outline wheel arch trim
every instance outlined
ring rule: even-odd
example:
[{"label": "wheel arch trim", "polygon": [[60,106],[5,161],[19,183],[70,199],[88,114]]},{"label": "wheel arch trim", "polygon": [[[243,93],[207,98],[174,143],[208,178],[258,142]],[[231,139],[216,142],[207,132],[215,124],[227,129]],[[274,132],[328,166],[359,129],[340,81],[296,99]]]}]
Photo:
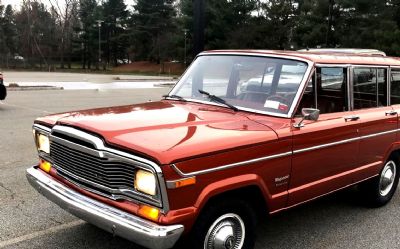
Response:
[{"label": "wheel arch trim", "polygon": [[217,181],[209,185],[203,189],[196,201],[194,206],[200,210],[208,203],[211,198],[226,194],[229,192],[238,190],[243,189],[249,187],[256,187],[261,193],[267,210],[265,210],[267,213],[270,206],[270,201],[272,197],[267,187],[263,181],[261,177],[255,174],[247,174],[245,175],[236,176]]}]

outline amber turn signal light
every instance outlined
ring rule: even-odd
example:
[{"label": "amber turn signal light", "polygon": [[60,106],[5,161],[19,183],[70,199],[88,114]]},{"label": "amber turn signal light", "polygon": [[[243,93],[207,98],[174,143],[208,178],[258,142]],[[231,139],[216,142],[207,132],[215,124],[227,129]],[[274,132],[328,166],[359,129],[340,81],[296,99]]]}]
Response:
[{"label": "amber turn signal light", "polygon": [[175,182],[175,188],[178,188],[190,185],[196,184],[196,178],[194,177],[190,178],[188,178],[181,180]]},{"label": "amber turn signal light", "polygon": [[179,180],[167,182],[167,184],[168,188],[173,189],[184,187],[190,185],[196,184],[196,178],[194,177],[189,177],[191,178],[187,178]]},{"label": "amber turn signal light", "polygon": [[144,205],[142,205],[139,209],[138,214],[143,217],[147,218],[154,221],[157,221],[159,217],[159,210],[155,208]]},{"label": "amber turn signal light", "polygon": [[40,160],[39,168],[48,173],[50,172],[51,168],[51,164],[48,162],[44,160]]}]

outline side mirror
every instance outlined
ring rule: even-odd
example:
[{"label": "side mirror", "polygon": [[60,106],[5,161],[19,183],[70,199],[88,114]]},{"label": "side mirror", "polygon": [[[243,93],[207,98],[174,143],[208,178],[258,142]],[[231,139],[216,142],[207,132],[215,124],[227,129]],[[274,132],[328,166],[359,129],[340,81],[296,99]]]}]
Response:
[{"label": "side mirror", "polygon": [[320,113],[320,110],[311,108],[303,108],[302,111],[303,118],[302,119],[300,122],[294,125],[295,128],[299,128],[304,127],[304,123],[303,125],[304,120],[308,120],[317,121],[319,117]]},{"label": "side mirror", "polygon": [[321,112],[317,109],[309,108],[303,108],[302,110],[302,114],[305,120],[310,120],[317,121],[319,117],[320,113]]}]

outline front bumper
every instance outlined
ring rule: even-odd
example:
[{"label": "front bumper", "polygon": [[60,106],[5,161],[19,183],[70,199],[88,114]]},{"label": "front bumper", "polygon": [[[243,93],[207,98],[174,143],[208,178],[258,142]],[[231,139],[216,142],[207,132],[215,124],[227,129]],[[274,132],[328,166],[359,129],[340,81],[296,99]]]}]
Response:
[{"label": "front bumper", "polygon": [[167,249],[173,247],[176,242],[180,237],[184,229],[183,225],[162,226],[125,212],[87,197],[75,191],[68,188],[62,184],[56,181],[43,172],[34,167],[32,167],[26,170],[26,175],[29,182],[35,189],[47,198],[72,214],[113,234],[127,239],[145,247],[153,249]]}]

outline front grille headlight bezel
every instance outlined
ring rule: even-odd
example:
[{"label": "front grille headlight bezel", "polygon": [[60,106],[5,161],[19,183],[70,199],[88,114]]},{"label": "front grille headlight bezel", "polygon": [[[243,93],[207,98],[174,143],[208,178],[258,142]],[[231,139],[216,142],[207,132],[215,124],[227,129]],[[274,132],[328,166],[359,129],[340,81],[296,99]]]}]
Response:
[{"label": "front grille headlight bezel", "polygon": [[[155,188],[154,195],[152,195],[136,189],[135,184],[136,172],[132,179],[132,188],[125,188],[111,189],[110,195],[100,194],[113,200],[123,199],[141,204],[151,205],[162,209],[163,212],[167,212],[169,209],[166,187],[163,174],[159,165],[149,160],[124,151],[112,148],[106,146],[103,139],[75,128],[66,126],[61,126],[57,125],[51,128],[45,127],[36,123],[33,127],[35,131],[33,133],[41,133],[48,136],[50,141],[50,148],[53,143],[62,140],[71,144],[76,148],[88,152],[98,153],[102,155],[101,157],[111,157],[113,161],[122,161],[130,164],[138,170],[136,171],[142,170],[153,174],[155,181]],[[59,167],[50,154],[47,154],[39,150],[39,158],[44,158],[52,163],[57,172]],[[83,186],[79,181],[75,182],[71,179],[66,179],[70,182],[89,191],[99,194],[94,188],[93,191],[87,186]],[[71,136],[72,140],[64,140]],[[90,144],[94,146],[90,148],[86,146]],[[79,140],[85,143],[76,143]]]},{"label": "front grille headlight bezel", "polygon": [[44,156],[47,160],[50,154],[50,129],[44,126],[34,125],[33,130],[33,135],[36,148],[39,154],[39,156]]}]

